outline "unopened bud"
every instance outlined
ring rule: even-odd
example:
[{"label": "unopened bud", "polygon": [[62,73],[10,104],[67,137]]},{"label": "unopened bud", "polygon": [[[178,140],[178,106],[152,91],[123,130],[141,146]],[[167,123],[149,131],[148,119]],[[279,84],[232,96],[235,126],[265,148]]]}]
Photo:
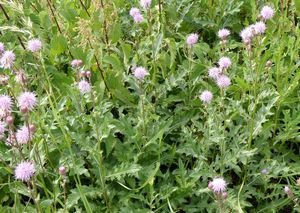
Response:
[{"label": "unopened bud", "polygon": [[67,175],[66,174],[66,168],[64,166],[60,166],[59,169],[59,174],[63,176]]},{"label": "unopened bud", "polygon": [[286,193],[288,197],[292,197],[293,193],[291,190],[288,186],[285,186],[284,189],[285,194]]},{"label": "unopened bud", "polygon": [[298,178],[296,182],[297,185],[300,186],[300,178]]},{"label": "unopened bud", "polygon": [[7,116],[6,118],[6,122],[8,126],[11,126],[13,124],[14,118],[11,116]]},{"label": "unopened bud", "polygon": [[91,76],[91,71],[86,71],[86,75],[89,79]]},{"label": "unopened bud", "polygon": [[29,129],[32,134],[36,132],[36,128],[35,125],[31,124],[29,125]]},{"label": "unopened bud", "polygon": [[228,193],[227,192],[223,192],[222,194],[222,198],[225,199],[227,199],[228,195]]},{"label": "unopened bud", "polygon": [[5,75],[1,75],[0,78],[0,84],[5,85],[7,85],[9,80],[9,77]]},{"label": "unopened bud", "polygon": [[267,61],[265,66],[268,68],[270,68],[272,65],[272,61],[269,60]]},{"label": "unopened bud", "polygon": [[262,175],[266,175],[268,173],[267,169],[262,169],[261,172]]},{"label": "unopened bud", "polygon": [[81,71],[80,73],[82,77],[85,77],[86,75],[86,71]]},{"label": "unopened bud", "polygon": [[28,108],[24,106],[23,105],[20,109],[20,110],[23,114],[27,114],[28,112]]}]

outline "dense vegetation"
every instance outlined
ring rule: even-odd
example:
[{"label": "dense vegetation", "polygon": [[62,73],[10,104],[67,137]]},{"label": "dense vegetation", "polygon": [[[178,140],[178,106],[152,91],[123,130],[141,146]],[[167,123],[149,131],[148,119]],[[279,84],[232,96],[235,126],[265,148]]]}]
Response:
[{"label": "dense vegetation", "polygon": [[300,1],[296,0],[140,0],[0,0],[0,137],[0,212],[189,212],[300,212],[300,134],[300,92],[299,88],[300,72],[299,48],[300,44]]}]

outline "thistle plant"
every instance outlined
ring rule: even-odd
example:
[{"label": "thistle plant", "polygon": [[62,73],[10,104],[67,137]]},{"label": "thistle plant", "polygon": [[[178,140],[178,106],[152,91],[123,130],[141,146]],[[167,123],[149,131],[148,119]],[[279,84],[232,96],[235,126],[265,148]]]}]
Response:
[{"label": "thistle plant", "polygon": [[1,170],[0,205],[1,212],[219,212],[295,212],[299,211],[299,114],[299,48],[300,42],[299,17],[300,12],[298,3],[289,1],[270,1],[265,5],[260,2],[229,0],[231,1],[159,1],[144,0],[134,1],[117,0],[73,1],[12,1],[2,0],[0,4],[0,141],[0,160]]}]

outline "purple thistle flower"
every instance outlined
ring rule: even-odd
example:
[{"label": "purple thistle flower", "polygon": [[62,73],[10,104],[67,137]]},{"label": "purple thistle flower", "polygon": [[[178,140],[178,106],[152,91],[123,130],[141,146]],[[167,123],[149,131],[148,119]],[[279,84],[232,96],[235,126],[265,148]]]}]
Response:
[{"label": "purple thistle flower", "polygon": [[20,144],[26,144],[30,141],[32,137],[32,133],[30,132],[29,131],[27,126],[22,126],[21,128],[17,130],[16,135],[17,143]]},{"label": "purple thistle flower", "polygon": [[29,111],[33,110],[36,105],[37,101],[35,94],[31,92],[23,92],[17,99],[19,107],[25,109],[23,108],[27,108]]},{"label": "purple thistle flower", "polygon": [[135,23],[141,23],[144,19],[142,15],[143,14],[135,14],[133,17]]},{"label": "purple thistle flower", "polygon": [[266,27],[265,23],[260,21],[261,22],[256,22],[258,23],[254,24],[254,30],[256,35],[260,35],[264,33],[266,29]]},{"label": "purple thistle flower", "polygon": [[223,89],[229,86],[230,86],[231,82],[230,78],[225,75],[221,75],[217,80],[217,84],[219,88]]},{"label": "purple thistle flower", "polygon": [[193,33],[189,35],[186,40],[186,43],[191,47],[195,44],[197,43],[199,37],[198,34],[194,33]]},{"label": "purple thistle flower", "polygon": [[134,75],[137,79],[141,80],[145,78],[146,75],[149,75],[148,71],[143,67],[136,67],[134,70]]},{"label": "purple thistle flower", "polygon": [[225,180],[222,178],[214,178],[210,183],[211,185],[211,189],[216,193],[221,193],[225,191],[226,189],[227,184]]},{"label": "purple thistle flower", "polygon": [[90,92],[91,91],[91,87],[90,83],[85,80],[81,80],[78,84],[78,89],[79,89],[81,94],[85,94]]},{"label": "purple thistle flower", "polygon": [[264,21],[265,21],[272,18],[274,16],[274,12],[275,13],[273,8],[269,6],[265,6],[261,9],[260,14],[260,15]]},{"label": "purple thistle flower", "polygon": [[150,8],[151,4],[151,0],[140,0],[140,6],[145,9],[146,9]]},{"label": "purple thistle flower", "polygon": [[26,161],[24,161],[17,165],[17,167],[15,169],[15,179],[23,181],[29,181],[30,179],[33,175],[35,171],[35,167],[33,163]]},{"label": "purple thistle flower", "polygon": [[0,57],[5,50],[5,47],[3,43],[1,41],[0,44]]},{"label": "purple thistle flower", "polygon": [[248,26],[250,27],[247,27],[241,31],[240,35],[244,43],[250,43],[252,38],[253,38],[254,34],[253,35],[253,30],[252,26]]},{"label": "purple thistle flower", "polygon": [[41,50],[42,46],[42,42],[38,39],[31,39],[33,40],[29,40],[27,45],[27,49],[31,51],[32,52],[39,52],[37,51]]},{"label": "purple thistle flower", "polygon": [[222,40],[226,40],[229,35],[230,35],[230,31],[228,29],[224,28],[218,31],[218,37]]},{"label": "purple thistle flower", "polygon": [[206,90],[202,92],[200,96],[200,100],[201,98],[202,102],[207,103],[211,102],[211,101],[213,97],[213,95],[210,91]]},{"label": "purple thistle flower", "polygon": [[83,63],[83,61],[79,59],[75,59],[71,61],[71,66],[74,68],[79,68]]},{"label": "purple thistle flower", "polygon": [[10,69],[12,67],[15,60],[15,53],[14,55],[13,51],[5,51],[2,56],[0,60],[1,67],[5,69]]},{"label": "purple thistle flower", "polygon": [[219,60],[218,65],[219,63],[220,68],[225,69],[229,68],[231,66],[231,62],[230,58],[226,57],[221,57]]},{"label": "purple thistle flower", "polygon": [[130,16],[132,16],[133,17],[138,14],[141,14],[140,10],[137,8],[133,7],[132,9],[131,7],[130,14],[129,12]]},{"label": "purple thistle flower", "polygon": [[220,76],[220,69],[216,67],[212,67],[214,68],[210,68],[208,72],[209,77],[210,77],[215,80]]},{"label": "purple thistle flower", "polygon": [[6,95],[0,95],[0,109],[3,113],[7,114],[6,113],[11,111],[12,103],[12,101],[10,97]]}]

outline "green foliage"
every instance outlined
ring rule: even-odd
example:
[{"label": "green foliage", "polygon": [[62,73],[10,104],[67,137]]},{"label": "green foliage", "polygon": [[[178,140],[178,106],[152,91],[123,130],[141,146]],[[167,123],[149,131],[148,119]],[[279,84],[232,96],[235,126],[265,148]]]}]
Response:
[{"label": "green foliage", "polygon": [[[15,65],[12,70],[0,68],[1,76],[10,76],[8,84],[1,84],[0,92],[13,97],[14,132],[27,121],[35,125],[36,131],[30,143],[20,147],[9,146],[6,142],[10,131],[5,132],[0,148],[0,212],[200,212],[299,212],[300,183],[299,150],[300,106],[299,85],[300,5],[298,1],[268,1],[276,12],[274,17],[268,21],[266,33],[253,39],[250,52],[241,41],[239,34],[242,29],[256,21],[265,1],[215,0],[200,1],[186,0],[153,0],[149,10],[140,9],[139,1],[114,0],[16,1],[0,0],[0,40],[7,50],[13,50],[16,55]],[[223,56],[231,57],[232,65],[225,73],[231,78],[231,86],[221,91],[206,72]],[[38,107],[26,117],[20,111],[15,99],[24,90],[34,91],[38,98]],[[21,160],[30,160],[36,164],[35,176],[28,182],[15,181],[14,169]],[[208,187],[208,182],[216,177],[223,177],[227,183],[227,197],[221,205],[216,196]],[[26,49],[28,40],[38,37],[44,45],[39,53],[32,53]],[[92,92],[82,95],[77,88],[79,79],[88,80],[92,85]],[[136,24],[128,13],[132,7],[139,7],[144,18],[142,23]],[[222,45],[216,34],[218,30],[225,27],[232,31],[226,44]],[[143,81],[133,77],[134,67],[144,66],[149,73]],[[210,90],[213,94],[213,101],[207,105],[201,102],[199,94],[204,90]],[[15,83],[14,77],[22,68],[28,77],[26,86]],[[198,33],[199,41],[191,49],[186,43],[186,37],[191,33]],[[79,69],[72,67],[70,63],[74,58],[84,61]],[[80,71],[91,70],[91,78],[80,77]],[[66,166],[66,176],[58,173],[59,166]],[[288,196],[283,190],[287,185],[294,194]],[[266,67],[268,61],[273,63]]]}]

